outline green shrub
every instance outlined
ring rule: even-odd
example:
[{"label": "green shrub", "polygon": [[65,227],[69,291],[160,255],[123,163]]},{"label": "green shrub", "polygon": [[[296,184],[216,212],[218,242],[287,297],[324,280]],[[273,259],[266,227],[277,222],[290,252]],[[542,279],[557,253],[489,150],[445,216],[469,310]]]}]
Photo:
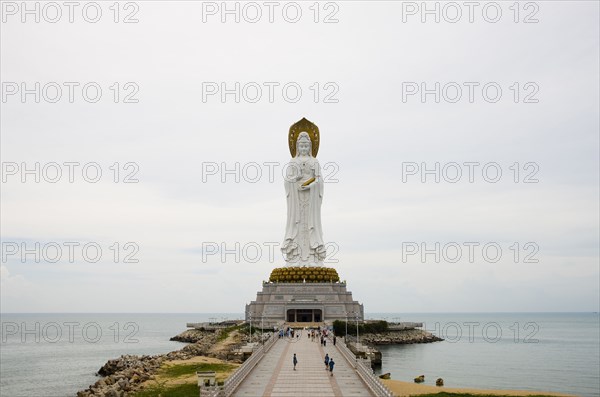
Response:
[{"label": "green shrub", "polygon": [[[372,333],[383,333],[388,331],[389,327],[388,321],[380,321],[371,322],[363,323],[359,323],[359,334]],[[334,331],[336,335],[341,336],[345,336],[346,325],[346,321],[340,320],[335,320],[333,324]],[[356,335],[356,321],[349,318],[348,321],[348,335]]]},{"label": "green shrub", "polygon": [[380,333],[387,332],[389,328],[388,323],[387,321],[383,321],[369,322],[365,324],[364,323],[364,328],[363,333]]}]

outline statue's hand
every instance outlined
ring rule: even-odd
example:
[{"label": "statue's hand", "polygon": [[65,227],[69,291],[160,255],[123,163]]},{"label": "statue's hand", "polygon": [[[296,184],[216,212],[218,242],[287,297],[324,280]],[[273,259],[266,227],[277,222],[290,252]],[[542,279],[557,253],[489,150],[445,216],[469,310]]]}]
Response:
[{"label": "statue's hand", "polygon": [[301,185],[299,186],[299,190],[309,190],[311,188],[312,184],[310,184],[306,186]]}]

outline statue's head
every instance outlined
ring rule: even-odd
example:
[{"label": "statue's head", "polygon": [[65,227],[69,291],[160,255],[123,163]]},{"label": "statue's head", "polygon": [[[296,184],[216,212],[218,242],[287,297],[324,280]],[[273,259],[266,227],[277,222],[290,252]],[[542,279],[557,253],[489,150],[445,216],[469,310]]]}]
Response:
[{"label": "statue's head", "polygon": [[308,133],[306,132],[302,132],[298,135],[297,142],[297,154],[305,156],[307,155],[312,156],[312,145],[310,137]]}]

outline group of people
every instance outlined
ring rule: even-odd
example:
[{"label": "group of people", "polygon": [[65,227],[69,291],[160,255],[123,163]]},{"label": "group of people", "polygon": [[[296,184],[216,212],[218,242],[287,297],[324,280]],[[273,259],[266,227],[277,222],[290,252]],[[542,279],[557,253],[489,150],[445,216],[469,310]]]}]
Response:
[{"label": "group of people", "polygon": [[[335,363],[332,357],[331,359],[327,353],[324,358],[325,370],[329,370],[329,371],[332,377],[333,375],[333,371]],[[298,359],[297,358],[296,353],[294,353],[292,363],[293,361],[293,370],[295,371],[298,363]]]},{"label": "group of people", "polygon": [[282,329],[279,330],[279,338],[284,338],[282,337],[286,336],[289,338],[295,338],[293,337],[299,338],[300,334],[296,334],[295,330],[289,327],[286,327],[288,328],[284,330]]},{"label": "group of people", "polygon": [[[329,336],[329,330],[326,328],[317,330],[312,329],[307,333],[307,337],[312,341],[320,340],[322,346],[326,347]],[[333,370],[335,365],[335,361],[327,353],[324,359],[325,369],[329,371],[332,377],[333,375]],[[292,361],[293,365],[294,372],[298,363],[298,358],[294,352]],[[331,338],[335,347],[337,338],[334,333]],[[283,329],[280,332],[280,337],[283,337]],[[291,330],[291,336],[293,339],[293,330]],[[289,327],[286,333],[290,332]]]},{"label": "group of people", "polygon": [[[327,329],[323,329],[321,330],[310,330],[310,331],[307,335],[310,340],[311,338],[311,341],[316,341],[314,340],[320,339],[321,345],[325,346],[326,347],[328,336],[329,338],[329,330]],[[336,337],[334,333],[332,340],[335,347],[337,338]]]}]

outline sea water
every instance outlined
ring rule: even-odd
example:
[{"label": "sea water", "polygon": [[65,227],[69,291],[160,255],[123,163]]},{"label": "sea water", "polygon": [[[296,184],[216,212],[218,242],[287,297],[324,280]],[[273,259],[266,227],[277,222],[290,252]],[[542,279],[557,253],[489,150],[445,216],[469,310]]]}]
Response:
[{"label": "sea water", "polygon": [[[365,317],[391,321],[424,322],[424,328],[446,339],[442,342],[394,346],[379,346],[383,354],[383,366],[378,372],[390,372],[393,379],[408,381],[419,375],[426,375],[426,384],[434,384],[436,379],[442,377],[447,387],[541,390],[562,392],[586,396],[600,396],[600,332],[598,313],[473,313],[435,314],[371,313]],[[95,374],[106,361],[124,354],[159,354],[182,348],[184,343],[170,342],[169,338],[185,330],[188,322],[218,321],[243,318],[242,313],[218,313],[212,314],[1,314],[2,330],[0,350],[0,397],[70,396],[94,383],[98,378]],[[349,334],[356,328],[350,319]]]},{"label": "sea water", "polygon": [[75,396],[78,391],[88,387],[99,379],[95,374],[106,361],[127,354],[152,355],[165,353],[183,348],[185,344],[168,340],[185,330],[187,322],[221,321],[227,319],[243,318],[241,314],[218,313],[217,314],[0,314],[2,325],[2,339],[0,347],[0,397]]},{"label": "sea water", "polygon": [[475,313],[471,314],[456,313],[452,314],[406,314],[392,315],[382,314],[374,317],[388,317],[388,321],[408,321],[423,322],[423,328],[446,340],[437,343],[387,346],[378,346],[382,353],[382,367],[375,373],[391,373],[392,379],[412,382],[415,377],[425,374],[426,384],[435,385],[436,378],[443,378],[445,387],[458,387],[504,389],[517,389],[561,392],[585,396],[600,396],[600,333],[598,313]]}]

